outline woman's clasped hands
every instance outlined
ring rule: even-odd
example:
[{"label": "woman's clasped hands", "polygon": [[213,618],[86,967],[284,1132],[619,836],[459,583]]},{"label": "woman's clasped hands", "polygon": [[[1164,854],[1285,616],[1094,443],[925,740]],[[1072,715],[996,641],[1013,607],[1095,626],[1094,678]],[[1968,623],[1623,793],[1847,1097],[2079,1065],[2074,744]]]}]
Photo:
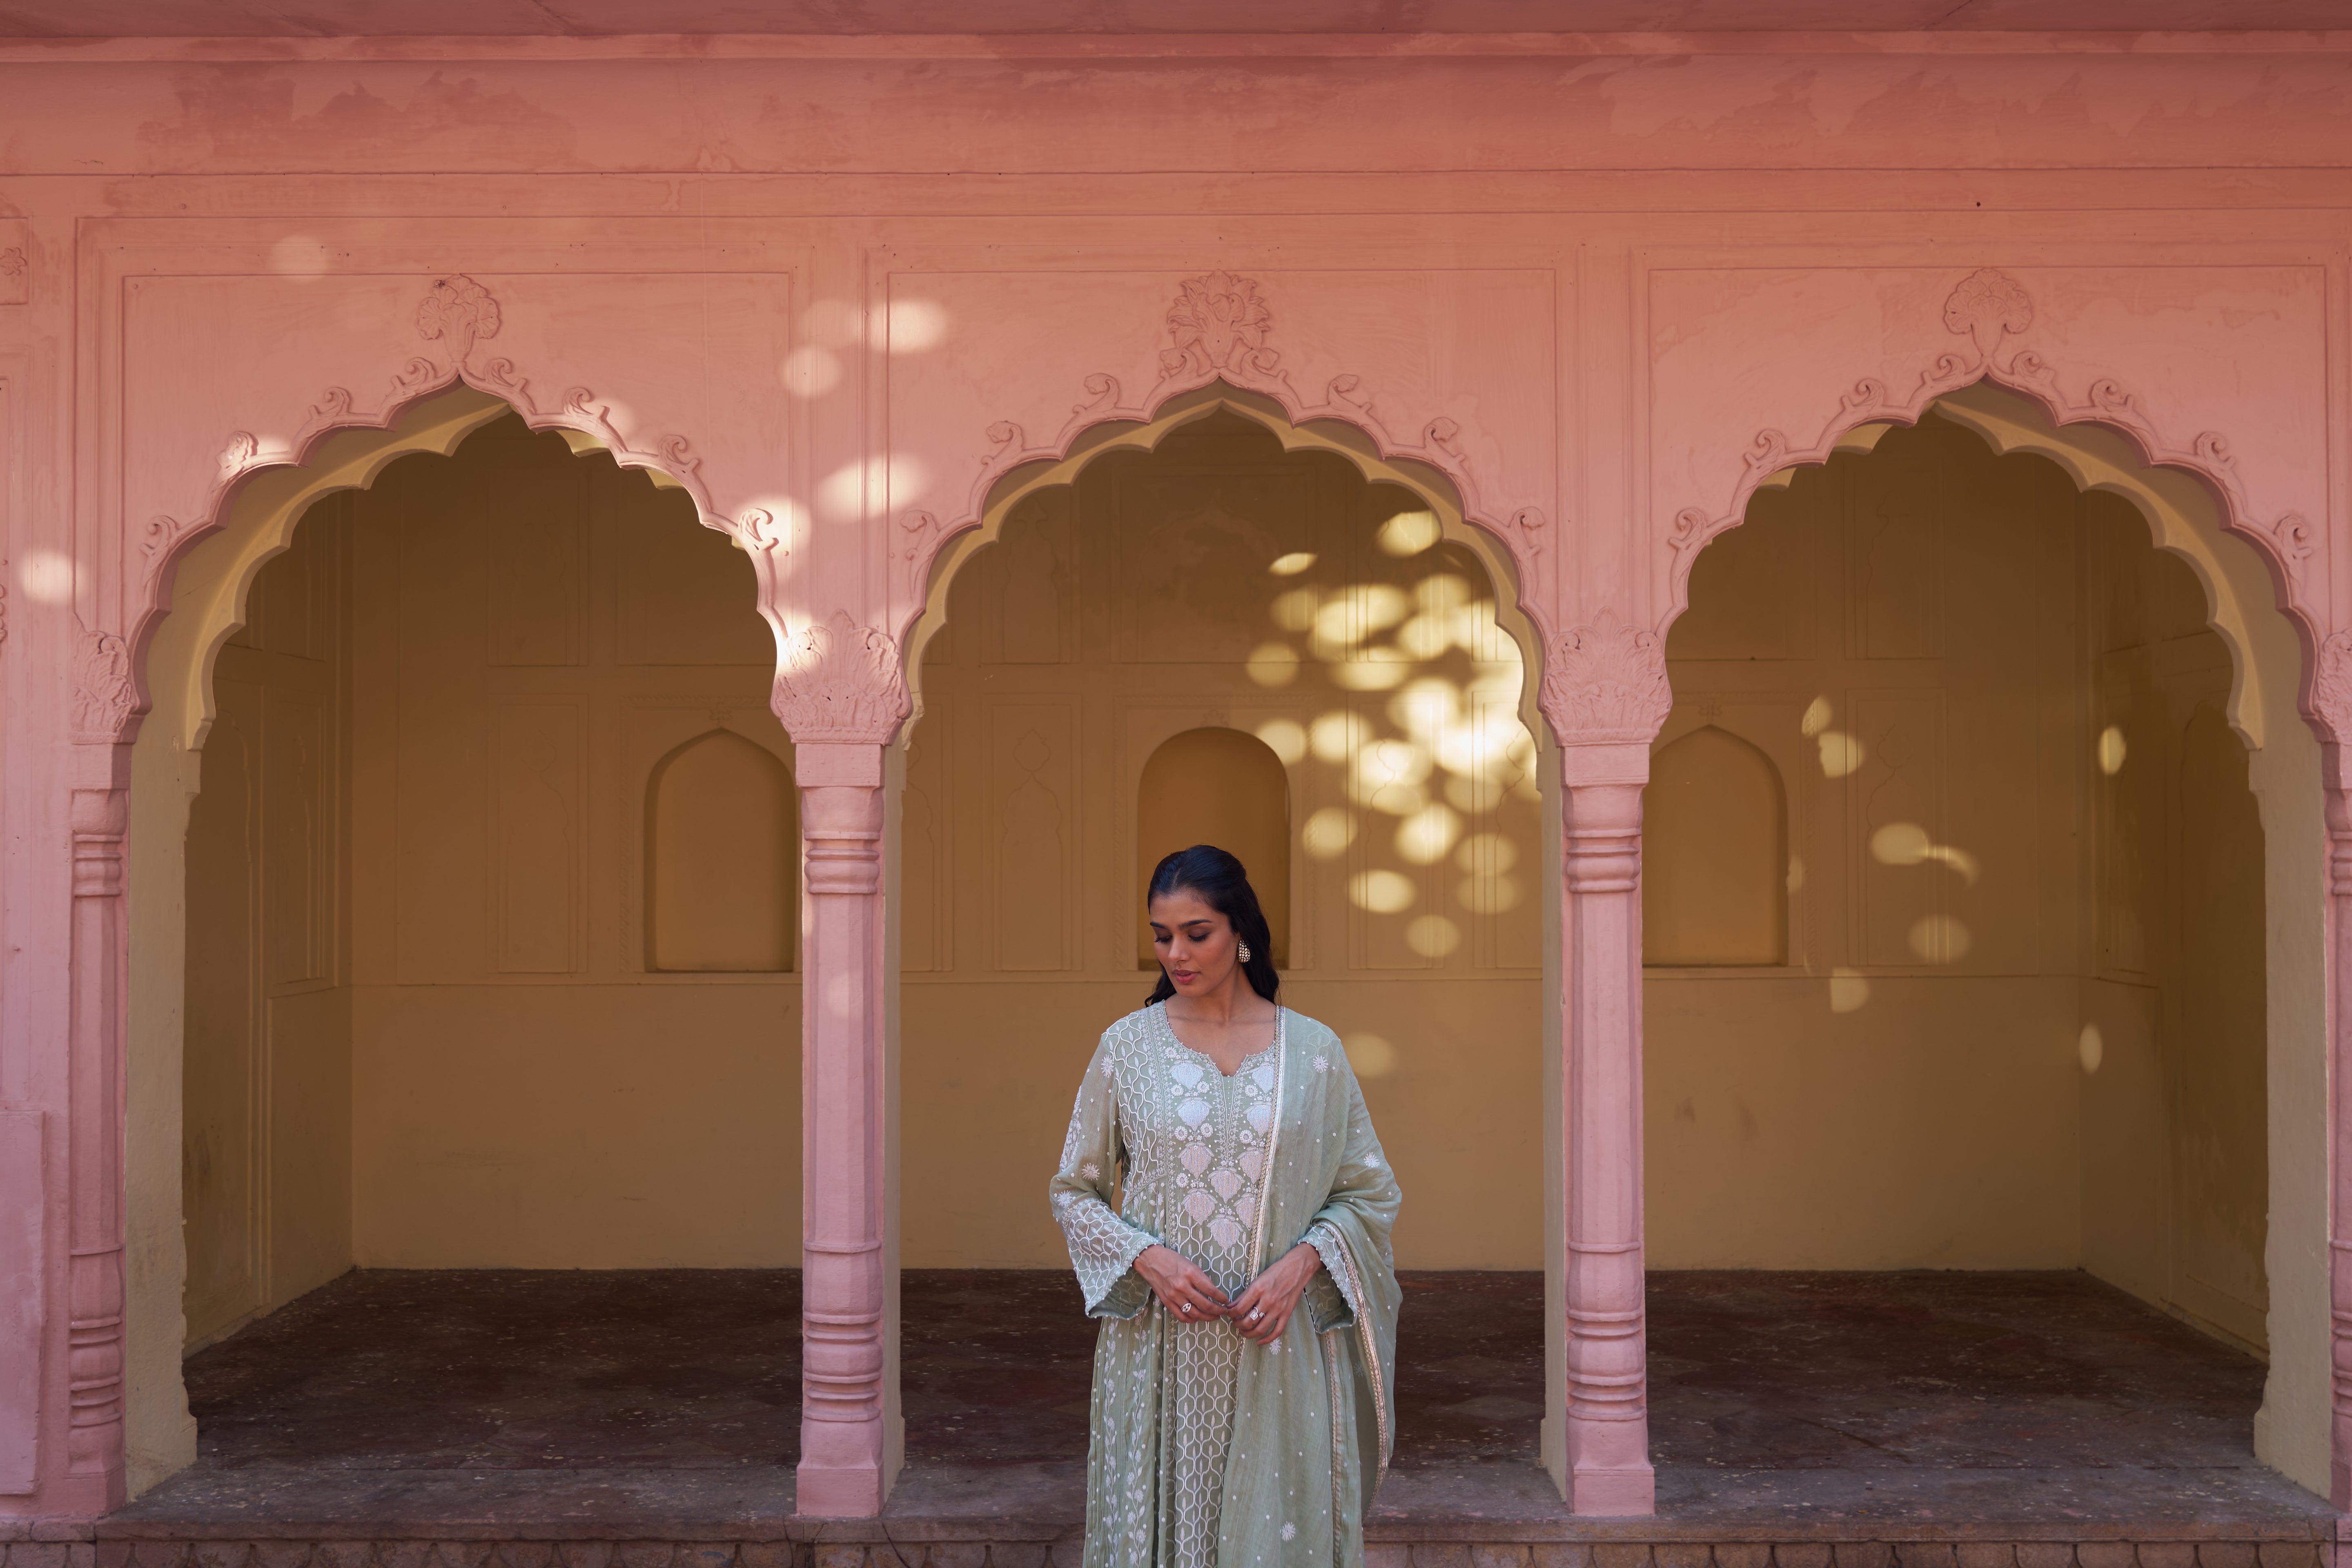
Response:
[{"label": "woman's clasped hands", "polygon": [[1258,1276],[1237,1298],[1230,1298],[1199,1268],[1164,1245],[1152,1245],[1137,1258],[1134,1266],[1163,1304],[1180,1321],[1204,1321],[1218,1318],[1230,1319],[1243,1336],[1259,1344],[1272,1344],[1281,1336],[1321,1261],[1313,1246],[1301,1242]]}]

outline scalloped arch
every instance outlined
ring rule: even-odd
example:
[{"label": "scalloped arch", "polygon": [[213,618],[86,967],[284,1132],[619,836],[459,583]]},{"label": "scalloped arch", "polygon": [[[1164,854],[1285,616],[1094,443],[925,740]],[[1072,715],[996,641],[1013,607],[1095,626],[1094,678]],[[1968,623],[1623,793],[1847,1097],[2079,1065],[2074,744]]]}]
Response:
[{"label": "scalloped arch", "polygon": [[1519,647],[1527,677],[1522,685],[1522,718],[1540,732],[1533,704],[1541,682],[1542,619],[1522,571],[1540,552],[1541,517],[1515,524],[1526,537],[1516,541],[1502,529],[1466,512],[1461,490],[1449,474],[1426,461],[1420,448],[1391,454],[1363,424],[1318,409],[1305,421],[1295,419],[1286,400],[1216,377],[1177,389],[1156,402],[1148,415],[1116,408],[1117,384],[1107,377],[1088,378],[1097,404],[1081,406],[1052,447],[1018,447],[1018,426],[1003,445],[1019,452],[1014,460],[992,459],[976,488],[972,512],[946,526],[929,513],[912,512],[900,525],[914,539],[892,551],[908,578],[904,606],[895,619],[914,719],[921,717],[920,668],[924,647],[944,625],[949,585],[976,552],[995,542],[1018,502],[1040,490],[1071,485],[1097,458],[1112,451],[1152,451],[1173,431],[1225,409],[1275,434],[1286,451],[1322,451],[1346,458],[1370,483],[1394,484],[1424,499],[1439,520],[1442,536],[1472,549],[1497,589],[1498,622]]},{"label": "scalloped arch", "polygon": [[1797,468],[1822,465],[1835,455],[1867,453],[1890,427],[1914,425],[1932,409],[1971,429],[1998,452],[2027,451],[2056,462],[2081,489],[2105,489],[2134,502],[2158,547],[2187,560],[2206,591],[2208,619],[2232,654],[2230,723],[2249,745],[2260,748],[2280,705],[2254,676],[2263,638],[2253,621],[2263,607],[2274,609],[2293,629],[2300,654],[2294,697],[2285,706],[2302,706],[2320,632],[2315,616],[2299,600],[2308,530],[2301,518],[2284,518],[2273,531],[2249,521],[2244,489],[2224,437],[2206,431],[2187,447],[2172,447],[2155,430],[2134,397],[2109,381],[2094,382],[2081,403],[2070,402],[2058,390],[2057,373],[2038,356],[2021,350],[2004,367],[1941,357],[1907,400],[1892,397],[1884,383],[1868,377],[1853,384],[1812,446],[1798,450],[1779,429],[1763,429],[1752,441],[1727,510],[1712,517],[1702,508],[1686,508],[1674,520],[1666,611],[1654,627],[1661,639],[1689,605],[1689,574],[1705,545],[1744,521],[1748,501],[1759,488],[1786,486]]},{"label": "scalloped arch", "polygon": [[[367,487],[394,460],[415,454],[450,456],[467,436],[507,413],[517,414],[533,431],[558,433],[573,453],[605,452],[621,467],[646,472],[656,485],[688,491],[703,525],[735,535],[735,527],[712,516],[684,437],[666,437],[655,454],[629,448],[586,390],[575,388],[555,410],[537,409],[508,361],[493,360],[483,373],[444,374],[421,360],[394,380],[394,395],[376,415],[354,414],[349,395],[331,387],[285,455],[265,455],[242,431],[230,439],[225,476],[193,525],[159,517],[147,526],[145,576],[130,642],[136,697],[123,739],[135,739],[144,720],[163,715],[180,748],[201,750],[215,715],[211,679],[220,649],[241,624],[253,582],[267,561],[286,550],[309,507],[329,494]],[[188,582],[190,559],[207,544],[218,552],[226,542],[226,556]]]}]

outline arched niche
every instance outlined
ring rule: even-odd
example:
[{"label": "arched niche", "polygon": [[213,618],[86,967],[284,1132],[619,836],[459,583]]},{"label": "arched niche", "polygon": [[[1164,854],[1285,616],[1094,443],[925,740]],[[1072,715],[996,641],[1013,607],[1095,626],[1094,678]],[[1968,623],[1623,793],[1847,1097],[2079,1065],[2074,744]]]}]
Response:
[{"label": "arched niche", "polygon": [[1787,798],[1779,770],[1760,749],[1718,727],[1707,724],[1673,742],[1655,753],[1644,798],[1643,915],[1645,964],[1660,966],[1777,965],[1787,962]]},{"label": "arched niche", "polygon": [[793,969],[798,924],[796,792],[789,770],[772,752],[726,730],[713,730],[683,743],[657,762],[646,789],[646,966],[656,972],[783,973]]},{"label": "arched niche", "polygon": [[[1211,844],[1234,854],[1247,870],[1274,940],[1273,961],[1278,968],[1288,963],[1290,912],[1290,817],[1287,778],[1282,761],[1263,740],[1237,730],[1212,726],[1185,731],[1156,747],[1141,772],[1137,791],[1138,887],[1146,887],[1156,864],[1170,852],[1197,844]],[[1157,971],[1148,923],[1138,916],[1139,968]]]}]

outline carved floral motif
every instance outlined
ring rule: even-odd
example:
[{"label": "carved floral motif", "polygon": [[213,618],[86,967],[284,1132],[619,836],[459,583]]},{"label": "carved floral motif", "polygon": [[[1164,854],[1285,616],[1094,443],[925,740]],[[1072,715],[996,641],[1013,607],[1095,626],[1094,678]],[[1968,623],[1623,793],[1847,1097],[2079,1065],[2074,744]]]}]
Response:
[{"label": "carved floral motif", "polygon": [[2301,584],[2307,563],[2315,551],[2314,532],[2307,520],[2299,513],[2289,512],[2279,519],[2273,526],[2273,535],[2292,582]]},{"label": "carved floral motif", "polygon": [[909,511],[899,520],[907,537],[889,551],[893,560],[906,563],[905,591],[919,597],[926,559],[946,540],[978,523],[990,489],[1006,474],[1026,463],[1060,460],[1087,428],[1110,422],[1149,423],[1170,395],[1220,381],[1274,398],[1295,426],[1330,419],[1358,427],[1387,457],[1424,462],[1446,474],[1460,494],[1465,512],[1531,565],[1540,550],[1549,522],[1540,506],[1519,506],[1503,525],[1482,500],[1465,429],[1457,419],[1441,414],[1422,426],[1417,441],[1391,429],[1379,416],[1360,375],[1343,373],[1328,379],[1320,403],[1298,392],[1270,342],[1274,315],[1255,279],[1220,270],[1183,279],[1164,319],[1171,345],[1159,353],[1160,380],[1134,404],[1126,403],[1120,379],[1104,371],[1082,378],[1087,399],[1072,405],[1069,416],[1051,439],[1034,439],[1023,422],[1002,418],[984,426],[988,449],[979,458],[968,510],[943,517],[929,511]]},{"label": "carved floral motif", "polygon": [[1541,552],[1549,523],[1548,517],[1540,507],[1528,506],[1517,510],[1510,517],[1518,547],[1524,552],[1527,560],[1533,562]]},{"label": "carved floral motif", "polygon": [[442,379],[441,368],[429,358],[416,356],[411,358],[391,379],[391,397],[396,403],[433,386]]},{"label": "carved floral motif", "polygon": [[1977,352],[1976,368],[1990,369],[1994,353],[2005,337],[2024,332],[2035,318],[2032,299],[2015,279],[1997,268],[1984,268],[1970,273],[1957,285],[1944,305],[1943,320],[1948,331],[1969,337]]},{"label": "carved floral motif", "polygon": [[72,715],[72,731],[79,735],[110,737],[120,733],[137,700],[126,641],[116,634],[83,629]]},{"label": "carved floral motif", "polygon": [[1759,429],[1742,458],[1742,475],[1727,510],[1718,515],[1698,506],[1676,511],[1666,540],[1675,556],[1672,580],[1675,605],[1686,604],[1688,571],[1696,551],[1739,521],[1750,495],[1760,482],[1785,468],[1825,463],[1856,427],[1878,419],[1911,423],[1945,395],[1989,377],[2042,403],[2057,426],[2086,420],[2110,425],[2132,437],[2152,465],[2191,468],[2209,478],[2223,493],[2232,522],[2271,552],[2293,587],[2300,589],[2317,541],[2306,519],[2289,513],[2266,529],[2247,521],[2250,501],[2227,436],[2216,430],[2200,431],[2183,447],[2158,431],[2138,395],[2112,377],[2092,378],[2077,397],[2062,386],[2059,369],[2032,349],[2018,347],[1999,365],[1992,356],[2006,340],[2026,331],[2036,319],[2035,306],[2021,284],[2000,268],[1979,268],[1962,278],[1946,298],[1941,318],[1948,331],[1970,338],[1976,355],[1955,352],[1937,354],[1906,398],[1898,401],[1876,377],[1856,381],[1811,447],[1800,449],[1780,429]]},{"label": "carved floral motif", "polygon": [[1170,308],[1166,320],[1174,345],[1160,355],[1164,375],[1208,376],[1225,372],[1271,374],[1280,355],[1265,345],[1274,325],[1270,307],[1258,293],[1256,281],[1221,270],[1181,280],[1180,295]]},{"label": "carved floral motif", "polygon": [[2338,744],[2352,744],[2352,632],[2336,631],[2323,641],[2318,650],[2314,676],[2313,710]]},{"label": "carved floral motif", "polygon": [[445,340],[450,344],[453,366],[463,369],[477,342],[496,337],[502,323],[500,307],[486,288],[465,275],[452,275],[437,279],[417,309],[416,322],[419,335],[427,341]]},{"label": "carved floral motif", "polygon": [[1570,628],[1551,642],[1539,703],[1561,743],[1647,743],[1664,724],[1672,705],[1662,640],[1654,633],[1618,622],[1612,611],[1603,610],[1591,626]]},{"label": "carved floral motif", "polygon": [[144,526],[140,546],[147,563],[146,570],[151,574],[159,570],[190,526],[168,515],[157,514]]},{"label": "carved floral motif", "polygon": [[219,468],[225,478],[236,475],[259,457],[259,443],[257,436],[246,431],[232,432],[218,459]]},{"label": "carved floral motif", "polygon": [[911,510],[900,519],[900,527],[910,536],[901,552],[902,558],[911,563],[919,559],[925,549],[940,532],[940,522],[933,513],[923,510]]},{"label": "carved floral motif", "polygon": [[789,521],[778,519],[770,510],[754,508],[746,511],[737,523],[737,534],[749,548],[765,552],[772,552],[788,550]]},{"label": "carved floral motif", "polygon": [[854,622],[845,611],[836,609],[827,622],[813,623],[793,638],[774,685],[771,707],[796,742],[887,743],[911,709],[895,640],[883,631]]}]

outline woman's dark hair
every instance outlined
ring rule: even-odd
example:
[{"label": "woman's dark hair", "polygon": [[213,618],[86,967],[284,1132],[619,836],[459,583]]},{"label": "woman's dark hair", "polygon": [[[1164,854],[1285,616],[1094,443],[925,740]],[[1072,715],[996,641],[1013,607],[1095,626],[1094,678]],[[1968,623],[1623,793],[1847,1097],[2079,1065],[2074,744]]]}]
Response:
[{"label": "woman's dark hair", "polygon": [[[1275,1001],[1280,982],[1273,960],[1270,930],[1242,861],[1227,851],[1210,845],[1197,845],[1171,853],[1158,863],[1147,888],[1147,909],[1150,900],[1185,889],[1196,893],[1213,910],[1226,917],[1250,955],[1241,965],[1251,987],[1261,998]],[[1162,1002],[1177,993],[1164,967],[1147,1004]]]}]

